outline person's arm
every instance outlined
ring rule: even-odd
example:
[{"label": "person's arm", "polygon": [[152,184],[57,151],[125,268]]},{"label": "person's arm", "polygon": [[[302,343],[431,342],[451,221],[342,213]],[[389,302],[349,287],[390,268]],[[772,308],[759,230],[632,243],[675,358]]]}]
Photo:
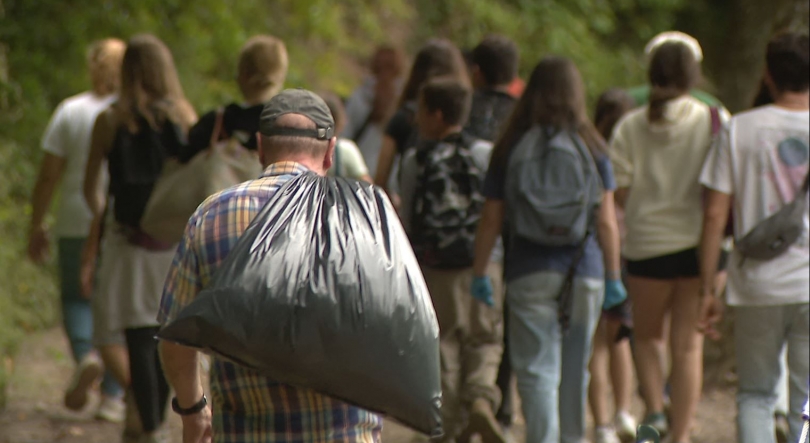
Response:
[{"label": "person's arm", "polygon": [[597,225],[597,233],[600,245],[603,252],[606,274],[607,279],[621,279],[620,238],[614,203],[614,196],[612,191],[607,191],[603,193],[602,202],[598,216]]},{"label": "person's arm", "polygon": [[701,237],[699,262],[700,268],[702,310],[699,322],[699,329],[714,339],[717,335],[713,326],[721,320],[723,303],[718,294],[715,285],[725,228],[728,221],[728,216],[731,203],[731,195],[710,189],[706,189],[704,209],[703,229]]},{"label": "person's arm", "polygon": [[498,238],[501,234],[504,218],[504,214],[505,206],[503,200],[487,199],[484,204],[480,221],[476,230],[474,257],[473,268],[474,276],[479,277],[485,276],[492,252]]},{"label": "person's arm", "polygon": [[700,288],[701,302],[698,325],[698,329],[711,338],[720,338],[713,326],[722,319],[723,303],[715,286],[718,264],[734,188],[731,157],[731,149],[728,126],[720,132],[716,142],[709,152],[701,173],[700,181],[704,188],[704,210],[703,227],[699,252],[699,260],[701,284]]},{"label": "person's arm", "polygon": [[[195,240],[198,230],[205,231],[204,223],[206,208],[200,206],[190,218],[166,278],[157,319],[159,324],[166,325],[176,318],[180,311],[195,299],[203,287],[199,257],[195,248]],[[200,353],[195,349],[161,340],[159,344],[159,352],[164,373],[169,384],[174,390],[178,405],[186,410],[199,402],[204,394],[204,390],[200,370]],[[211,417],[210,406],[199,413],[182,417],[184,443],[197,443],[211,441]]]},{"label": "person's arm", "polygon": [[102,218],[104,210],[104,195],[99,190],[99,182],[101,175],[101,170],[107,155],[112,146],[115,129],[112,117],[113,110],[109,109],[100,114],[96,120],[92,134],[90,150],[86,167],[83,188],[84,197],[93,217],[91,223],[90,233],[85,243],[81,258],[80,275],[83,296],[87,298],[91,297],[96,260],[98,253],[101,227],[103,222]]},{"label": "person's arm", "polygon": [[[199,354],[197,350],[165,341],[160,341],[159,350],[163,371],[170,386],[174,389],[177,402],[180,408],[187,409],[195,405],[202,399],[204,392],[201,380]],[[181,416],[183,427],[183,443],[206,443],[211,441],[212,435],[212,417],[210,405],[195,414]]]},{"label": "person's arm", "polygon": [[396,142],[390,135],[384,135],[382,146],[379,154],[377,167],[374,182],[388,191],[388,183],[390,178],[390,174],[393,166],[396,155]]},{"label": "person's arm", "polygon": [[32,214],[29,231],[28,242],[28,257],[36,263],[41,263],[48,259],[50,249],[48,231],[45,225],[44,220],[50,206],[55,188],[61,180],[67,161],[62,157],[46,152],[42,161],[32,198]]}]

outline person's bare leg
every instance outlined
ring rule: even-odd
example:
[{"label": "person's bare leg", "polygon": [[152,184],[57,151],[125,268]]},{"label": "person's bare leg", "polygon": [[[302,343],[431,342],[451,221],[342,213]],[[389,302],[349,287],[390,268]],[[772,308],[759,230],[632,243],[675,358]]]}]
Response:
[{"label": "person's bare leg", "polygon": [[699,309],[699,279],[695,278],[678,280],[673,298],[671,330],[670,340],[671,344],[672,360],[671,383],[672,387],[671,431],[672,441],[677,443],[688,442],[693,420],[701,394],[703,369],[702,365],[703,349],[703,336],[697,329],[697,325]]},{"label": "person's bare leg", "polygon": [[591,359],[589,365],[589,370],[591,376],[588,395],[591,409],[596,427],[607,426],[611,423],[611,415],[609,409],[609,398],[610,393],[609,386],[609,360],[608,338],[605,326],[606,321],[603,316],[599,321],[593,341],[593,347]]},{"label": "person's bare leg", "polygon": [[110,344],[97,347],[106,369],[111,372],[116,381],[125,389],[130,386],[129,358],[126,346],[121,344]]},{"label": "person's bare leg", "polygon": [[622,324],[618,321],[609,319],[606,323],[607,337],[607,342],[609,346],[610,364],[610,375],[613,389],[614,403],[616,412],[622,411],[629,412],[631,405],[635,379],[634,375],[633,358],[629,339],[624,339],[617,343],[615,339]]},{"label": "person's bare leg", "polygon": [[646,408],[648,414],[661,413],[664,409],[664,371],[661,355],[665,346],[664,321],[669,308],[674,285],[673,281],[652,279],[641,277],[629,276],[627,279],[628,289],[633,305],[634,330],[636,350],[635,356],[637,372]]}]

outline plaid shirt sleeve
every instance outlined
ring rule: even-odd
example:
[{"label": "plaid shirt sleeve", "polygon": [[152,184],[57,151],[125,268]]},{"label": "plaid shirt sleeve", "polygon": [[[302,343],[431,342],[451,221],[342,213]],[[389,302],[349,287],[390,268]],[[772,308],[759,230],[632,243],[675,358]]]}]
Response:
[{"label": "plaid shirt sleeve", "polygon": [[166,280],[158,314],[158,322],[162,325],[169,323],[175,318],[181,309],[187,305],[195,298],[202,288],[199,262],[194,242],[196,237],[202,208],[198,208],[187,224],[185,233],[178,247]]}]

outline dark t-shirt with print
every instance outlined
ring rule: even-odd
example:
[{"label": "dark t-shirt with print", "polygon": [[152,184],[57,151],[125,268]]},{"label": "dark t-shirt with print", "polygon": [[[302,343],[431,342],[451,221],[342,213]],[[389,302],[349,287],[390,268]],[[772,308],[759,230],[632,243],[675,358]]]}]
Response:
[{"label": "dark t-shirt with print", "polygon": [[464,130],[468,134],[476,138],[494,142],[498,137],[503,126],[511,114],[517,100],[509,94],[495,90],[477,90],[473,96],[469,118]]},{"label": "dark t-shirt with print", "polygon": [[[563,273],[567,272],[577,252],[577,246],[546,246],[513,237],[507,240],[504,275],[508,282],[532,274],[545,271],[551,271]],[[603,254],[594,234],[586,242],[584,255],[576,270],[577,277],[584,277],[600,279],[604,278],[604,265]],[[489,199],[498,200],[505,200],[506,195],[506,177],[508,173],[506,166],[490,165],[484,184],[484,196]],[[602,180],[603,188],[608,191],[613,191],[616,187],[611,164],[607,156],[603,154],[595,154],[594,158],[596,166]]]},{"label": "dark t-shirt with print", "polygon": [[[224,108],[223,123],[224,134],[220,137],[236,137],[242,145],[251,150],[257,150],[256,134],[259,128],[259,120],[264,104],[248,107],[233,103]],[[210,144],[211,137],[215,127],[217,110],[208,113],[201,117],[197,123],[189,130],[188,143],[180,152],[179,159],[184,163],[189,161],[198,153],[206,149]]]}]

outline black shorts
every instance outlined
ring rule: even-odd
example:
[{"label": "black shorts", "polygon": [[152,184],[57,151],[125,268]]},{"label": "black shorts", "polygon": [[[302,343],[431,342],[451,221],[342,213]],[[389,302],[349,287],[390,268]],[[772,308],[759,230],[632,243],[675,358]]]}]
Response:
[{"label": "black shorts", "polygon": [[[691,248],[686,250],[670,254],[637,261],[627,260],[626,264],[626,268],[629,275],[639,277],[667,280],[681,278],[692,278],[699,277],[700,271],[698,260],[698,248]],[[728,251],[722,250],[718,265],[718,270],[721,271],[726,269],[728,258]]]}]

